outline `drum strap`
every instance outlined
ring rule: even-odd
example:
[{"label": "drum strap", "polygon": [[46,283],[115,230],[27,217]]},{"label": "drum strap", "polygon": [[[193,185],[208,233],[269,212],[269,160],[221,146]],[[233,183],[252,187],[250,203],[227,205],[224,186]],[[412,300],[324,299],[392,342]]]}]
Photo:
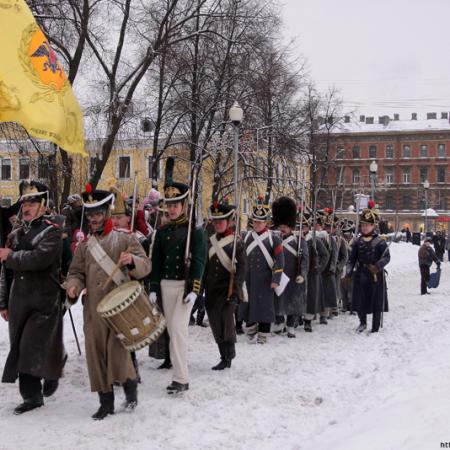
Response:
[{"label": "drum strap", "polygon": [[109,257],[95,236],[91,235],[88,240],[87,247],[94,259],[97,263],[108,276],[112,275],[112,279],[116,285],[120,285],[127,281],[129,281],[127,276],[120,270],[116,270],[116,265],[113,260]]}]

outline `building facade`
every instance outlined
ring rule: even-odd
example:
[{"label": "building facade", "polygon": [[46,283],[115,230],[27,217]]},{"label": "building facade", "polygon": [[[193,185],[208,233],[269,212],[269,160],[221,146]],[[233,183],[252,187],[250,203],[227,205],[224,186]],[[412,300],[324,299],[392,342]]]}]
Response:
[{"label": "building facade", "polygon": [[[450,217],[450,128],[449,115],[445,112],[438,117],[436,113],[428,113],[426,119],[418,120],[417,113],[407,120],[401,120],[397,113],[392,120],[388,115],[377,118],[360,116],[358,120],[353,120],[348,116],[332,130],[328,148],[321,151],[328,152],[326,172],[322,186],[319,192],[319,202],[325,205],[335,204],[336,209],[344,211],[355,205],[355,196],[359,193],[370,195],[378,205],[383,214],[391,223],[392,229],[401,229],[407,226],[412,230],[441,228],[448,229]],[[438,217],[431,219],[426,228],[423,214],[426,207],[435,210]]]}]

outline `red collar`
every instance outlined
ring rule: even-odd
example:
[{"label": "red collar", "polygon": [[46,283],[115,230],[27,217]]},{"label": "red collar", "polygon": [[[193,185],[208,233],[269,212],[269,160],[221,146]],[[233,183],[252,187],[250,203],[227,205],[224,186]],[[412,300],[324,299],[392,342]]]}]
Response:
[{"label": "red collar", "polygon": [[[106,220],[105,221],[101,235],[101,236],[105,236],[107,235],[114,229],[112,220],[110,218]],[[91,233],[92,235],[92,232]]]},{"label": "red collar", "polygon": [[261,231],[256,233],[259,235],[263,235],[262,234],[268,231],[268,228],[266,227]]}]

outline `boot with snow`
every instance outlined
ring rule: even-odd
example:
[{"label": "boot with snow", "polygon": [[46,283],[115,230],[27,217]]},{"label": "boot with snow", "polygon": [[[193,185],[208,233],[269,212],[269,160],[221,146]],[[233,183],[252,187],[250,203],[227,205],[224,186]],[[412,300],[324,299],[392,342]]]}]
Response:
[{"label": "boot with snow", "polygon": [[304,331],[307,332],[312,332],[312,327],[311,320],[305,320],[304,323]]},{"label": "boot with snow", "polygon": [[166,388],[169,395],[174,395],[179,394],[189,389],[189,384],[187,383],[181,383],[174,381]]},{"label": "boot with snow", "polygon": [[292,327],[288,327],[287,330],[287,337],[290,338],[294,338],[296,337],[294,328]]},{"label": "boot with snow", "polygon": [[256,342],[258,344],[266,344],[268,339],[269,333],[266,333],[258,332],[258,334]]},{"label": "boot with snow", "polygon": [[14,410],[14,415],[20,415],[27,412],[31,411],[42,406],[43,406],[43,402],[25,402],[17,406]]},{"label": "boot with snow", "polygon": [[319,323],[325,325],[329,324],[328,323],[327,318],[324,316],[320,316],[320,320]]},{"label": "boot with snow", "polygon": [[252,342],[256,336],[257,332],[257,325],[256,323],[250,326],[247,326],[245,331],[249,341]]},{"label": "boot with snow", "polygon": [[129,379],[122,385],[126,398],[123,406],[128,413],[134,411],[137,406],[138,402],[137,395],[137,391],[138,379],[131,380]]},{"label": "boot with snow", "polygon": [[227,367],[226,360],[226,345],[225,343],[221,343],[219,344],[218,345],[221,359],[220,362],[216,365],[211,368],[216,371],[219,370],[223,370]]},{"label": "boot with snow", "polygon": [[99,392],[100,407],[95,414],[91,415],[94,420],[102,420],[108,416],[114,414],[114,392],[112,391],[107,393]]},{"label": "boot with snow", "polygon": [[163,362],[157,369],[168,369],[172,368],[172,364],[170,358],[171,357],[166,357]]},{"label": "boot with snow", "polygon": [[360,323],[360,324],[356,330],[356,333],[360,333],[364,332],[367,328],[367,324],[365,323]]}]

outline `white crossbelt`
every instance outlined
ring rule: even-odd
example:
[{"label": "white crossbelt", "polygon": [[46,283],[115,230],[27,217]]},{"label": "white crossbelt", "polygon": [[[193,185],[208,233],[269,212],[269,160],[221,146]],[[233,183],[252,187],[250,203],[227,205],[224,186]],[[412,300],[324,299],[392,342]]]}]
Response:
[{"label": "white crossbelt", "polygon": [[116,270],[116,265],[113,260],[109,257],[95,236],[91,235],[88,240],[87,247],[94,259],[97,263],[108,276],[111,276],[113,273],[112,279],[116,285],[120,285],[129,280],[124,273],[120,270]]},{"label": "white crossbelt", "polygon": [[216,234],[215,234],[209,238],[212,246],[209,250],[209,260],[216,254],[220,262],[227,271],[231,273],[232,269],[232,262],[230,257],[226,253],[223,248],[234,240],[234,235],[230,235],[225,237],[219,241],[217,239]]},{"label": "white crossbelt", "polygon": [[296,241],[294,242],[297,243],[296,237],[294,235],[290,235],[287,239],[283,240],[282,244],[283,248],[284,248],[290,252],[293,256],[297,257],[298,255],[296,250],[290,245],[289,245],[292,241]]},{"label": "white crossbelt", "polygon": [[268,231],[264,232],[261,236],[256,233],[254,231],[251,233],[254,240],[249,245],[246,250],[248,257],[252,251],[258,246],[263,254],[269,267],[272,268],[274,264],[274,261],[263,242],[268,237],[270,241],[270,232]]}]

